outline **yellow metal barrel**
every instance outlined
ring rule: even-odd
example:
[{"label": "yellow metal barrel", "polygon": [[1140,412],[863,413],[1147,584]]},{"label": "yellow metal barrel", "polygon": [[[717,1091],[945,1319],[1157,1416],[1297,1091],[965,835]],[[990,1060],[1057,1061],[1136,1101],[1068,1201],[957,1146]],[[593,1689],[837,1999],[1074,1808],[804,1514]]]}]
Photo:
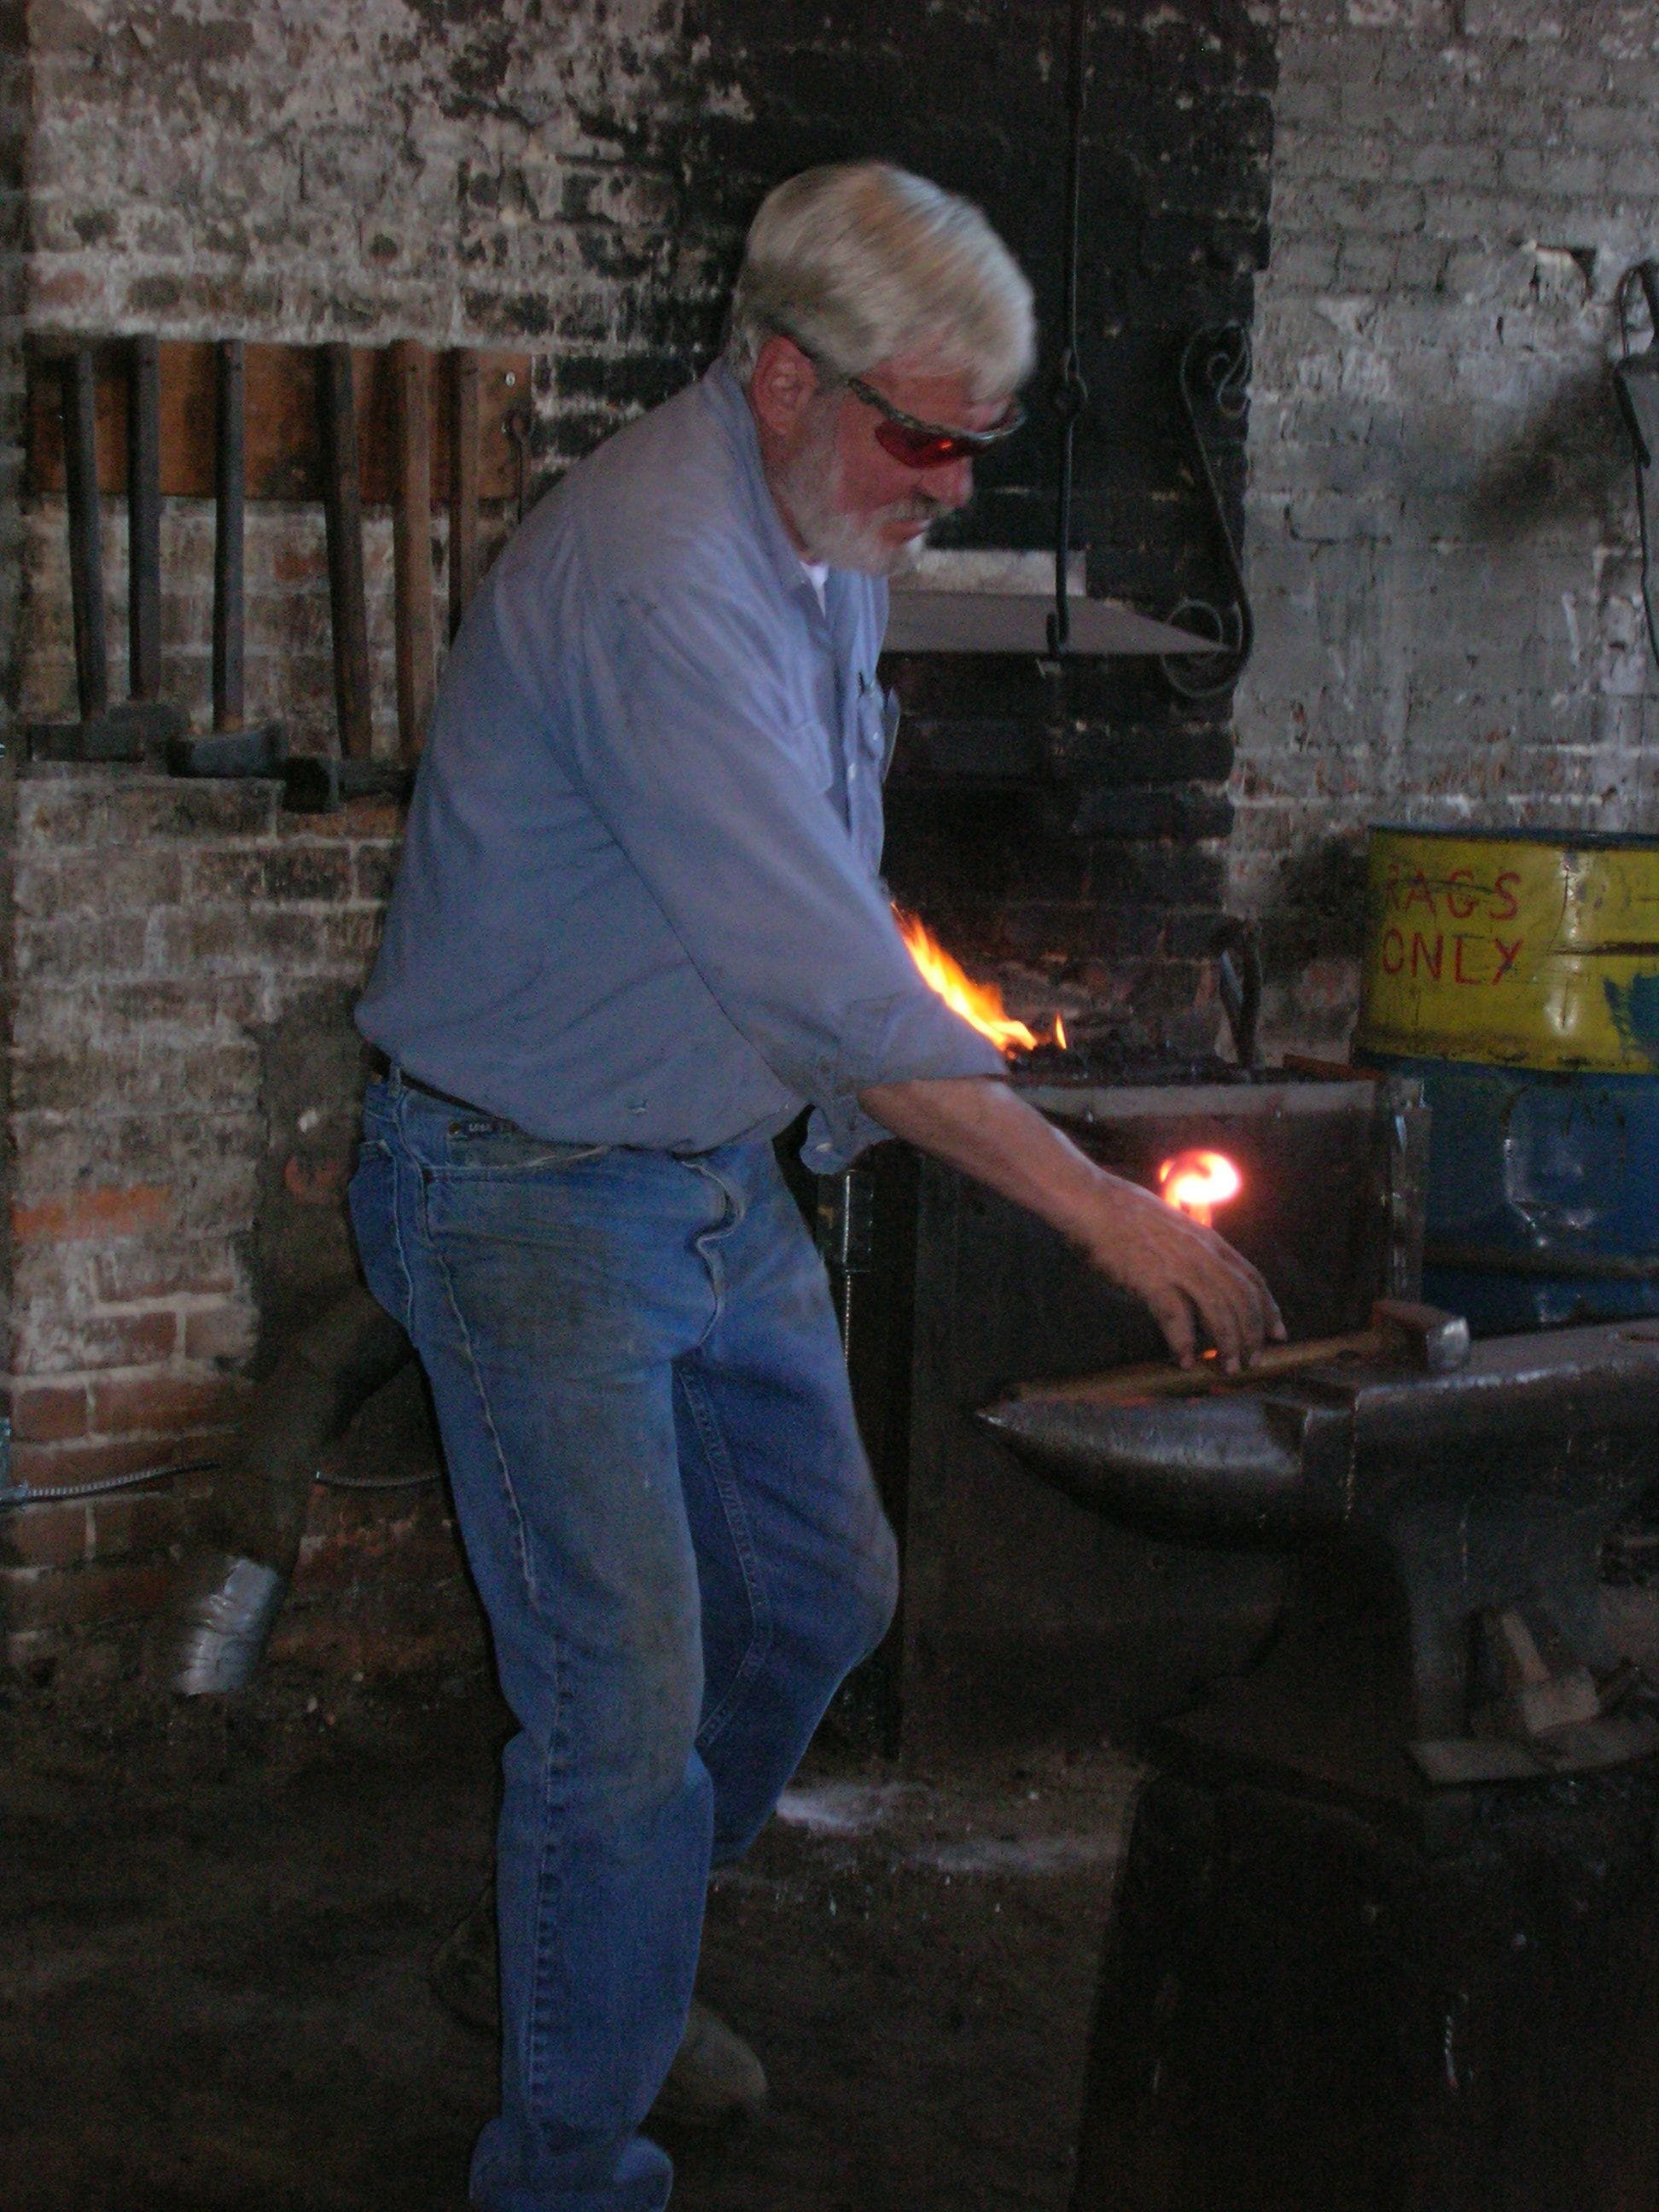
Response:
[{"label": "yellow metal barrel", "polygon": [[1426,1201],[1425,1294],[1464,1314],[1479,1332],[1659,1312],[1659,838],[1556,832],[1464,832],[1384,828],[1371,831],[1365,975],[1355,1056],[1418,1079],[1433,1115]]},{"label": "yellow metal barrel", "polygon": [[1357,1047],[1364,1054],[1462,1060],[1530,1069],[1652,1074],[1659,1066],[1659,837],[1554,832],[1481,833],[1378,827],[1370,839],[1366,954]]}]

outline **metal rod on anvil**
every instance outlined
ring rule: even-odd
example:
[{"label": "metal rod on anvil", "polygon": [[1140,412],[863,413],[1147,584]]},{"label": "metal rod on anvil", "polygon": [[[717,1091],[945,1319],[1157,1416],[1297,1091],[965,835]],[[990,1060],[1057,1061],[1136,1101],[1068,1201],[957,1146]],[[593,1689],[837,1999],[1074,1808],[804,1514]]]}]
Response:
[{"label": "metal rod on anvil", "polygon": [[1347,1358],[1396,1360],[1430,1373],[1448,1372],[1466,1363],[1471,1346],[1466,1320],[1411,1302],[1377,1301],[1370,1328],[1299,1343],[1264,1346],[1249,1367],[1229,1373],[1212,1354],[1192,1369],[1158,1364],[1135,1365],[1067,1381],[1021,1384],[1009,1394],[1013,1399],[1040,1398],[1090,1404],[1126,1403],[1150,1397],[1201,1395],[1240,1388]]}]

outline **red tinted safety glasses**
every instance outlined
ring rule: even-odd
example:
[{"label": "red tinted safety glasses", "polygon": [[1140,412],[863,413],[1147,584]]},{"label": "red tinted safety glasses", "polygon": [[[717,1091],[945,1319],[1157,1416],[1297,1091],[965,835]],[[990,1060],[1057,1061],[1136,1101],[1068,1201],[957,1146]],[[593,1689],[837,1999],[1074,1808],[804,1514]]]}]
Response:
[{"label": "red tinted safety glasses", "polygon": [[873,434],[884,451],[904,466],[921,471],[975,458],[1021,428],[1025,419],[1024,409],[1015,400],[1000,422],[985,431],[968,431],[931,423],[906,413],[860,377],[847,376],[842,381],[859,400],[876,410],[881,417]]}]

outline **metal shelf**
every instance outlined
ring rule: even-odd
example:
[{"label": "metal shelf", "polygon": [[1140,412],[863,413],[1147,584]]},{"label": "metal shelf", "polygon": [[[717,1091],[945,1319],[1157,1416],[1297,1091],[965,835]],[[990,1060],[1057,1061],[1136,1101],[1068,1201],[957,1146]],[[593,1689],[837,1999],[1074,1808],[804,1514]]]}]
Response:
[{"label": "metal shelf", "polygon": [[[1054,601],[1037,594],[970,590],[941,591],[898,587],[892,590],[884,649],[890,653],[1000,653],[1044,655],[1048,651],[1047,623]],[[1079,597],[1069,601],[1072,651],[1101,656],[1212,654],[1215,642],[1149,617],[1116,601]]]}]

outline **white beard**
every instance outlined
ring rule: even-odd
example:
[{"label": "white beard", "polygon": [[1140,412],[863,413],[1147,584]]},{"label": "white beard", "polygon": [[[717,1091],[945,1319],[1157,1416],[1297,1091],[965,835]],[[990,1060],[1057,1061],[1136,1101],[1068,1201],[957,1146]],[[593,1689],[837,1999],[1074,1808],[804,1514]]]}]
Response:
[{"label": "white beard", "polygon": [[842,474],[836,433],[836,403],[814,402],[811,431],[806,442],[777,478],[778,495],[811,561],[875,577],[894,576],[914,567],[926,544],[927,529],[896,544],[882,536],[882,526],[897,520],[921,520],[930,526],[946,511],[943,505],[920,490],[911,497],[861,515],[845,512],[839,506]]}]

